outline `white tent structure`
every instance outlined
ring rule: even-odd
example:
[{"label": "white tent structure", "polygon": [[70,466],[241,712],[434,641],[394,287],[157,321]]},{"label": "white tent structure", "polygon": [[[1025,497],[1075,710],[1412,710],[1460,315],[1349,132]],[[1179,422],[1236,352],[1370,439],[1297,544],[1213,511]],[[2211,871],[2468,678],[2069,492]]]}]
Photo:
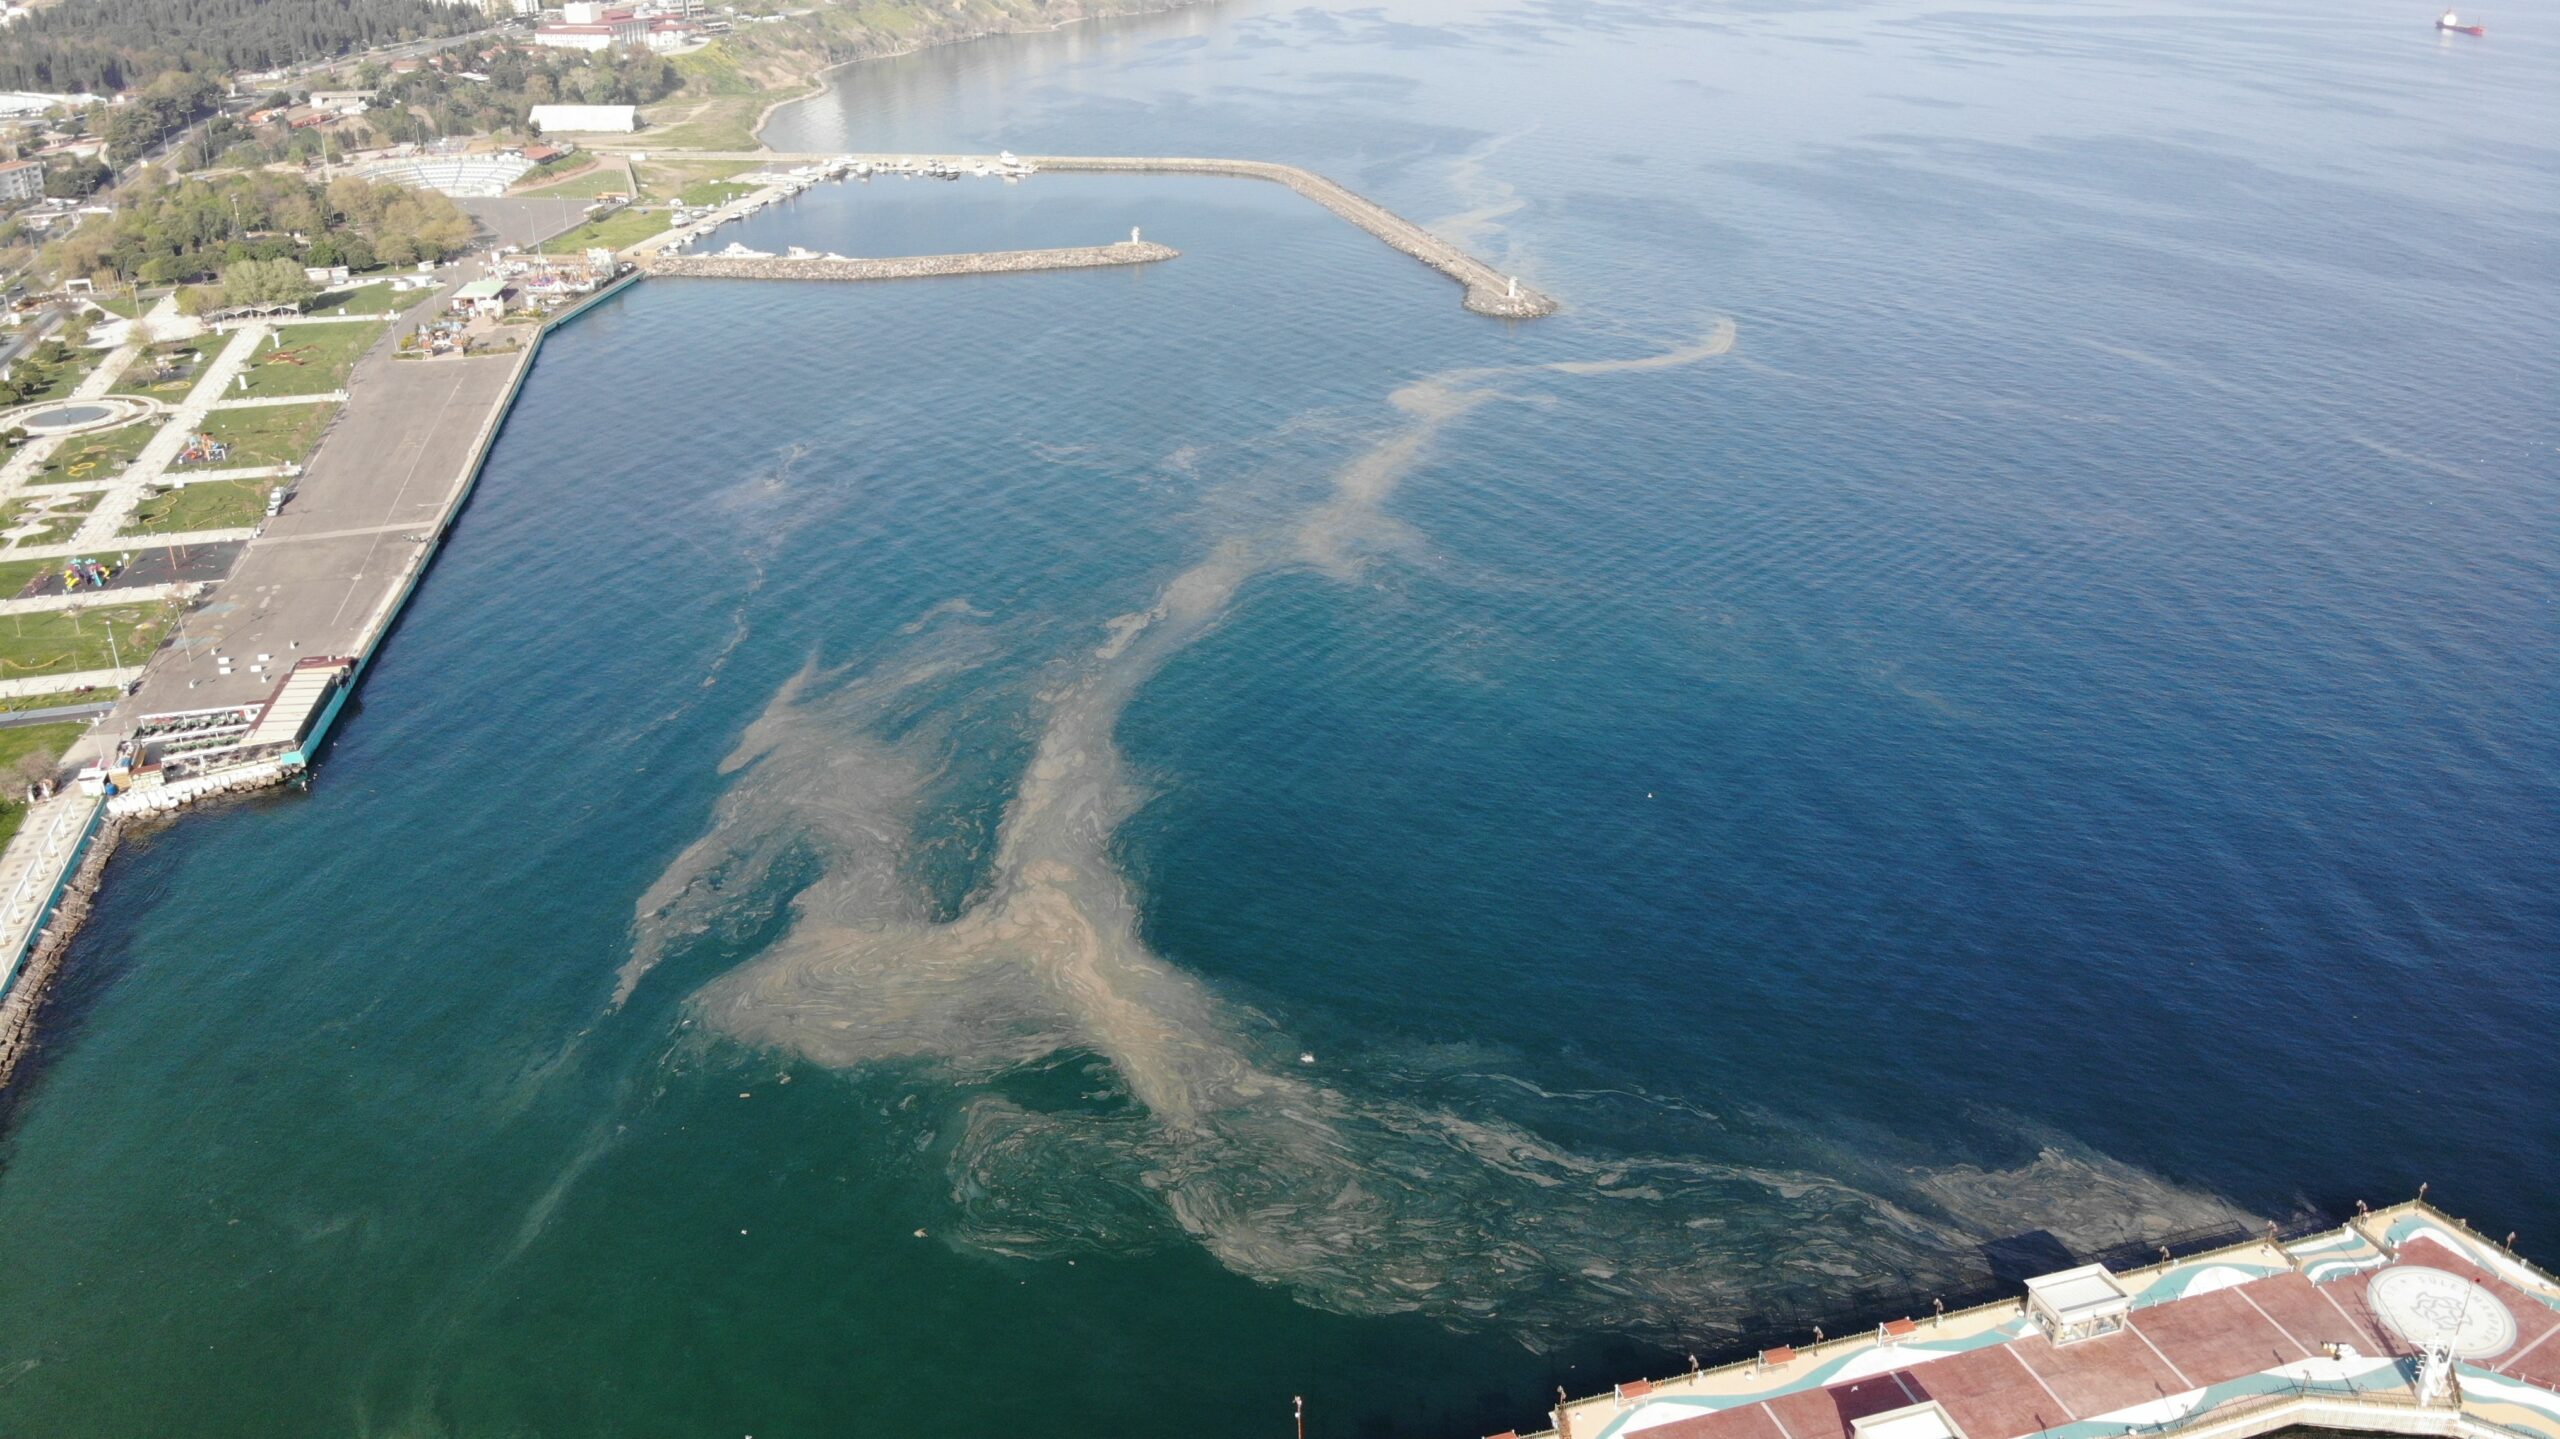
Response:
[{"label": "white tent structure", "polygon": [[2120,1331],[2126,1325],[2132,1304],[2131,1296],[2103,1265],[2093,1264],[2029,1279],[2026,1284],[2028,1313],[2057,1347]]}]

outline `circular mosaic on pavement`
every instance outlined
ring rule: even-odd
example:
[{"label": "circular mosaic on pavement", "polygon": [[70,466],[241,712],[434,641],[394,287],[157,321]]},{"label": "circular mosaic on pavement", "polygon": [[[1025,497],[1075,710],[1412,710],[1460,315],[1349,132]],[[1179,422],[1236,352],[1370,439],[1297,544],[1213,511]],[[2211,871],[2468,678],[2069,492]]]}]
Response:
[{"label": "circular mosaic on pavement", "polygon": [[2501,1353],[2513,1345],[2517,1336],[2516,1321],[2500,1299],[2476,1283],[2439,1269],[2416,1265],[2396,1265],[2379,1271],[2370,1282],[2367,1295],[2374,1311],[2391,1330],[2414,1345],[2445,1343],[2458,1358],[2481,1358]]}]

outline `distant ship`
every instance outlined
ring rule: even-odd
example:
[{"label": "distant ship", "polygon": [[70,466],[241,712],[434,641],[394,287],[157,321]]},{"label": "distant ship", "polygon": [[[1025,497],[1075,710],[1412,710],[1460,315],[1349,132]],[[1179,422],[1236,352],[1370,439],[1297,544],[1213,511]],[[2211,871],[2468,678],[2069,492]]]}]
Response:
[{"label": "distant ship", "polygon": [[2485,27],[2478,25],[2468,25],[2461,22],[2456,12],[2449,10],[2438,19],[2436,28],[2440,31],[2448,31],[2480,36],[2485,34]]}]

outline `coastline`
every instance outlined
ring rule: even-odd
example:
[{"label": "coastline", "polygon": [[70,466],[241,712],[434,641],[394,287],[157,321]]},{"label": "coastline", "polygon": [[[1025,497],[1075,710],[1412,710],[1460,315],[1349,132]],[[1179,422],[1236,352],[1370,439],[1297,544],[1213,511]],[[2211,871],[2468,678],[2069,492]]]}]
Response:
[{"label": "coastline", "polygon": [[1050,34],[1075,26],[1119,19],[1143,18],[1213,4],[1216,0],[1166,0],[1130,8],[1063,18],[1044,25],[1008,25],[912,43],[881,52],[832,61],[807,74],[803,92],[779,97],[764,105],[747,131],[760,147],[773,148],[763,135],[766,127],[781,109],[822,97],[832,86],[832,76],[861,64],[907,57],[932,49],[945,48],[1004,36]]},{"label": "coastline", "polygon": [[[402,519],[387,528],[415,527],[416,545],[384,579],[385,593],[363,613],[342,652],[342,672],[291,752],[252,775],[208,775],[188,799],[272,788],[306,772],[472,495],[489,453],[548,335],[636,281],[637,273],[619,277],[542,321],[514,354],[404,363],[387,341],[364,357],[349,378],[348,396],[311,461],[319,471],[331,440],[346,430],[349,444],[365,446],[364,427],[398,419],[400,396],[381,394],[386,378],[396,385],[451,376],[457,384],[430,416],[430,440],[466,433],[471,441],[441,498],[421,503],[429,513]],[[55,800],[67,813],[49,832],[71,823],[78,837],[34,854],[48,839],[33,823],[23,828],[6,852],[26,870],[20,888],[39,887],[47,898],[13,910],[9,918],[24,925],[0,971],[0,1094],[5,1094],[41,1029],[40,1020],[71,943],[83,926],[128,824],[176,821],[185,811],[177,805],[130,815],[116,813],[105,797],[66,793]],[[196,684],[180,676],[194,658],[185,648],[170,645],[153,656],[131,692],[72,749],[72,755],[110,743],[119,715],[130,721],[151,705],[155,681],[173,695]],[[313,535],[307,522],[301,532],[253,536],[228,574],[209,588],[210,598],[260,577],[252,572],[281,553],[304,554],[362,538],[325,530]],[[449,410],[465,380],[494,380],[501,365],[505,376],[474,425],[452,424]],[[314,506],[351,497],[352,477],[293,507],[292,517],[307,520]],[[430,301],[395,315],[395,322],[449,296],[462,281],[459,275]],[[343,473],[380,467],[343,465],[316,475],[323,485]],[[375,535],[362,552],[369,566],[382,535]],[[336,575],[303,577],[307,589],[335,579]]]}]

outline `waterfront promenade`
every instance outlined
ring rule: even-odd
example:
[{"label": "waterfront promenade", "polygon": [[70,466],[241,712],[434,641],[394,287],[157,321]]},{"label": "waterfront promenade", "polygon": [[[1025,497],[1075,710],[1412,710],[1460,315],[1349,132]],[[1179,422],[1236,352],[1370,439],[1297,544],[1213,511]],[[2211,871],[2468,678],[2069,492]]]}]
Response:
[{"label": "waterfront promenade", "polygon": [[2417,1201],[2362,1216],[2341,1228],[2284,1242],[2248,1242],[2112,1274],[2096,1267],[2031,1281],[2022,1299],[1948,1314],[1901,1319],[1827,1342],[1770,1348],[1753,1360],[1667,1378],[1625,1380],[1605,1394],[1568,1400],[1549,1414],[1554,1439],[2116,1439],[2136,1434],[2238,1439],[2303,1425],[2355,1431],[2491,1439],[2560,1439],[2560,1282],[2441,1212]]}]

